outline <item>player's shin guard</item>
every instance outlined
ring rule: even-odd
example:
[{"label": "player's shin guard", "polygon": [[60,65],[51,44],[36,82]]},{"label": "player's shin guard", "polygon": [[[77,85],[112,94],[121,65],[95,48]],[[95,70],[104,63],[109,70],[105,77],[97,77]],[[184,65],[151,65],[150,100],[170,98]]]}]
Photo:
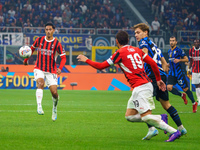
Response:
[{"label": "player's shin guard", "polygon": [[170,106],[167,110],[167,111],[170,115],[174,122],[176,123],[177,127],[181,126],[182,124],[181,120],[177,111],[173,106]]},{"label": "player's shin guard", "polygon": [[59,96],[56,98],[52,97],[53,103],[53,108],[56,108],[58,103]]},{"label": "player's shin guard", "polygon": [[143,117],[142,116],[142,120],[147,123],[151,125],[156,127],[157,128],[164,130],[170,133],[171,134],[177,131],[175,130],[177,129],[175,129],[167,124],[163,121],[161,120],[161,116],[159,115],[147,115]]},{"label": "player's shin guard", "polygon": [[43,94],[43,90],[41,89],[37,89],[36,91],[36,95],[37,105],[38,107],[42,107],[41,103],[42,103]]},{"label": "player's shin guard", "polygon": [[136,115],[125,116],[125,118],[128,120],[126,121],[135,122],[143,122],[141,118],[140,114],[136,114]]}]

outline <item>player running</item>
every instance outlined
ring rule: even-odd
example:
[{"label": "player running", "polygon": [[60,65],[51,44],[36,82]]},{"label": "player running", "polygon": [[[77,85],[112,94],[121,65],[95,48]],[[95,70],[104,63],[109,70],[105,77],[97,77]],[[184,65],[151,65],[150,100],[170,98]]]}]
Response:
[{"label": "player running", "polygon": [[[154,43],[148,38],[149,34],[149,26],[144,23],[141,23],[134,25],[133,29],[135,30],[135,35],[136,39],[139,43],[139,48],[140,48],[147,54],[156,62],[159,69],[160,75],[161,75],[161,79],[166,83],[166,75],[165,71],[168,71],[168,65],[161,51],[156,45],[155,43]],[[153,71],[152,69],[153,69],[149,64],[145,64],[145,70],[149,78],[150,77],[152,79],[153,83],[154,91],[153,95],[156,96],[156,100],[158,100],[161,104],[164,109],[168,112],[173,120],[176,124],[178,128],[182,135],[187,133],[187,131],[182,124],[181,120],[177,111],[176,108],[175,108],[170,104],[168,95],[168,91],[163,91],[158,88],[155,76],[156,75]],[[158,134],[158,131],[152,126],[147,124],[149,128],[149,130],[147,134],[143,139],[145,140],[149,140],[150,139],[154,136]],[[166,131],[165,134],[167,133]]]},{"label": "player running", "polygon": [[[177,82],[179,85],[188,96],[192,102],[193,106],[193,113],[196,113],[198,104],[195,100],[193,96],[193,94],[188,87],[187,81],[185,76],[185,72],[181,69],[181,62],[188,62],[188,58],[183,50],[179,48],[176,46],[177,42],[175,37],[174,36],[170,37],[170,47],[172,47],[168,50],[169,62],[170,68],[168,78],[168,83],[167,87],[168,91],[169,91],[174,94],[177,95],[181,96],[181,93],[175,88],[173,88],[173,84],[174,86]],[[186,102],[185,104],[187,104]]]},{"label": "player running", "polygon": [[196,94],[198,101],[198,106],[200,106],[200,53],[199,40],[195,39],[197,40],[194,40],[194,47],[189,50],[189,54],[190,62],[189,66],[188,73],[191,74],[191,69],[190,69],[192,66],[192,84],[194,84],[196,88]]},{"label": "player running", "polygon": [[160,129],[164,130],[172,134],[166,142],[171,142],[178,138],[181,134],[180,131],[175,129],[167,124],[161,119],[166,114],[160,115],[152,115],[152,110],[155,106],[153,99],[153,87],[150,80],[146,74],[144,69],[143,62],[150,64],[155,74],[156,81],[158,86],[160,90],[165,91],[166,89],[166,85],[161,79],[157,65],[152,59],[139,48],[127,45],[129,40],[128,37],[128,33],[124,31],[119,31],[116,36],[116,42],[119,49],[108,59],[101,63],[92,61],[85,56],[84,55],[80,55],[77,57],[78,61],[85,62],[91,66],[97,69],[103,69],[108,67],[114,64],[118,64],[123,71],[125,76],[133,89],[132,94],[128,102],[127,108],[125,116],[128,121],[135,122],[145,122]]},{"label": "player running", "polygon": [[[37,59],[34,66],[34,79],[36,80],[38,87],[36,91],[37,108],[37,112],[40,116],[41,115],[45,114],[42,108],[42,103],[44,84],[48,86],[51,92],[52,96],[53,104],[52,115],[52,119],[54,122],[57,118],[57,106],[59,97],[57,91],[57,74],[60,75],[62,69],[65,64],[66,60],[66,56],[65,51],[62,47],[61,43],[55,38],[54,39],[53,34],[55,31],[55,26],[51,23],[47,23],[45,26],[45,30],[46,36],[38,37],[34,42],[32,46],[31,45],[32,55],[35,50],[37,47]],[[56,67],[56,63],[57,55],[60,54],[61,60],[59,68]],[[28,59],[24,59],[24,65],[28,65]]]}]

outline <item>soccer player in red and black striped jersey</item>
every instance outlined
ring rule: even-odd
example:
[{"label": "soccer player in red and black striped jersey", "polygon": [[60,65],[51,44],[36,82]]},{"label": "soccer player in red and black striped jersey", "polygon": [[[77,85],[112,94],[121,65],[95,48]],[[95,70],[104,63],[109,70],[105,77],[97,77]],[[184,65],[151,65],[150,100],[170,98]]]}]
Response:
[{"label": "soccer player in red and black striped jersey", "polygon": [[189,66],[188,73],[191,74],[191,69],[190,69],[192,66],[192,84],[194,84],[196,88],[196,94],[198,101],[198,106],[200,106],[200,49],[199,44],[200,44],[198,39],[197,39],[195,40],[194,41],[194,47],[189,50],[189,54],[190,62]]},{"label": "soccer player in red and black striped jersey", "polygon": [[[118,64],[123,71],[125,76],[133,89],[132,94],[128,102],[125,118],[129,121],[134,122],[146,122],[146,123],[166,131],[173,135],[165,142],[169,142],[173,141],[181,135],[180,131],[175,129],[167,124],[161,119],[162,115],[152,115],[152,110],[155,106],[153,99],[153,86],[150,79],[145,72],[143,62],[147,63],[151,66],[156,78],[157,84],[161,91],[166,91],[166,85],[161,79],[160,73],[157,65],[154,60],[140,49],[139,48],[128,45],[129,37],[127,32],[123,31],[119,31],[116,36],[116,42],[119,49],[108,59],[101,63],[92,61],[85,56],[84,55],[80,55],[77,57],[78,61],[86,62],[91,66],[95,68],[100,70],[108,67],[114,64]],[[158,132],[154,134],[154,136],[158,134]]]},{"label": "soccer player in red and black striped jersey", "polygon": [[[44,84],[46,83],[50,90],[52,95],[53,105],[52,115],[52,119],[54,122],[57,118],[57,105],[59,97],[57,91],[57,75],[61,74],[61,71],[66,62],[66,56],[65,51],[62,46],[60,42],[55,38],[54,39],[53,34],[55,31],[55,26],[51,23],[50,22],[45,25],[45,30],[46,36],[39,37],[36,39],[31,47],[32,53],[34,52],[37,47],[37,59],[34,68],[34,79],[36,80],[38,87],[36,91],[37,107],[37,112],[40,116],[41,115],[45,114],[42,108],[42,103]],[[56,60],[58,55],[60,55],[61,59],[60,65],[58,69],[56,66]],[[28,59],[24,59],[24,65],[28,65]]]}]

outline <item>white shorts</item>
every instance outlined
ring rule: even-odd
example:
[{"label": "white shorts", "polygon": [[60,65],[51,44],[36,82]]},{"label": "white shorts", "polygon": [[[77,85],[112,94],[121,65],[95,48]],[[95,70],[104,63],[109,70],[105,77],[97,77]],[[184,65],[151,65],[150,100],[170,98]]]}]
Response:
[{"label": "white shorts", "polygon": [[143,85],[137,87],[133,89],[132,94],[128,102],[127,107],[127,108],[132,109],[136,109],[140,115],[141,114],[144,113],[149,110],[155,109],[155,106],[153,98],[153,86],[150,82],[148,83],[147,83]]},{"label": "white shorts", "polygon": [[38,69],[34,69],[34,78],[35,82],[38,78],[43,78],[45,81],[46,86],[48,86],[48,87],[52,85],[57,85],[57,74],[55,74],[47,72],[42,71]]},{"label": "white shorts", "polygon": [[192,84],[200,84],[200,73],[192,73]]}]

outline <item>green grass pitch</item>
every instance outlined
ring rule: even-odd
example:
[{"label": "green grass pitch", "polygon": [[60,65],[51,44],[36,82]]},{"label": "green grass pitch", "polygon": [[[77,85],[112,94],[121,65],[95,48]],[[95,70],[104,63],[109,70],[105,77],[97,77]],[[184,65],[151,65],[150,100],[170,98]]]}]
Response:
[{"label": "green grass pitch", "polygon": [[[58,104],[58,118],[54,123],[51,119],[52,102],[51,95],[49,90],[44,90],[43,105],[44,115],[38,115],[36,112],[35,90],[0,90],[0,150],[34,150],[38,149],[53,150],[108,150],[162,150],[195,150],[200,149],[200,106],[198,109],[197,113],[192,113],[192,105],[190,100],[188,100],[188,105],[185,105],[180,97],[170,94],[170,102],[179,112],[183,124],[187,130],[188,134],[171,143],[163,142],[169,138],[160,130],[157,136],[148,141],[141,141],[148,131],[146,123],[129,123],[125,118],[126,105],[132,91],[93,91],[59,90],[60,100]],[[156,109],[152,111],[155,114],[159,114],[166,113],[159,102],[155,101]],[[169,119],[169,124],[176,128],[177,128],[170,116]],[[194,95],[196,99],[195,92]]]}]

